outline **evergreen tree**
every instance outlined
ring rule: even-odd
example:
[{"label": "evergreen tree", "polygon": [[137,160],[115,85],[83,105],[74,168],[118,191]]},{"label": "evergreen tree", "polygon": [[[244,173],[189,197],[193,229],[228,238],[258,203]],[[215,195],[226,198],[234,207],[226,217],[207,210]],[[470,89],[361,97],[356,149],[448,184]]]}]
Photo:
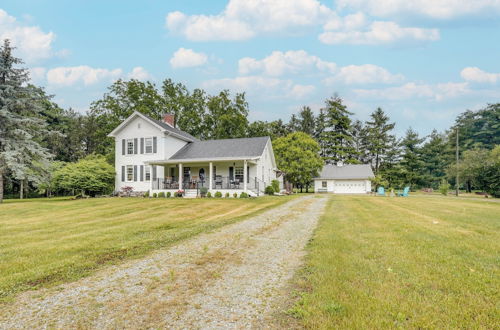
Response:
[{"label": "evergreen tree", "polygon": [[378,175],[380,164],[384,159],[387,152],[395,142],[396,138],[391,133],[395,126],[395,123],[390,123],[388,117],[381,108],[377,108],[370,116],[372,119],[366,122],[367,143],[366,148],[369,160],[376,175]]},{"label": "evergreen tree", "polygon": [[314,114],[310,108],[311,107],[305,106],[304,106],[299,113],[300,131],[301,131],[311,136],[313,136],[315,132],[315,118]]},{"label": "evergreen tree", "polygon": [[352,145],[353,139],[351,133],[351,120],[349,116],[352,114],[343,103],[341,97],[335,96],[325,101],[325,107],[323,108],[324,122],[324,128],[319,138],[323,153],[323,157],[327,163],[333,163],[341,161],[346,163],[355,162],[355,160],[352,156],[355,150]]},{"label": "evergreen tree", "polygon": [[407,184],[411,186],[418,184],[421,180],[421,173],[423,166],[423,162],[421,156],[421,150],[420,146],[424,139],[419,137],[418,133],[410,127],[406,132],[405,137],[401,140],[402,154],[401,165],[403,169],[403,174],[404,184]]},{"label": "evergreen tree", "polygon": [[423,162],[423,178],[425,186],[430,186],[434,188],[437,188],[444,177],[447,164],[447,158],[445,152],[447,148],[447,139],[445,135],[439,133],[435,130],[428,136],[428,140],[422,147],[420,151]]},{"label": "evergreen tree", "polygon": [[15,178],[24,182],[28,178],[30,170],[36,162],[43,162],[48,160],[51,156],[48,152],[40,143],[41,137],[49,133],[47,126],[41,115],[42,109],[41,104],[41,90],[29,84],[29,74],[27,69],[15,67],[23,63],[20,59],[13,56],[9,40],[5,40],[0,49],[0,203],[3,199],[3,178],[9,170]]},{"label": "evergreen tree", "polygon": [[354,152],[351,157],[355,159],[359,163],[366,163],[368,158],[367,151],[366,153],[367,147],[367,129],[363,125],[363,124],[360,120],[356,120],[351,124],[352,147],[354,148]]}]

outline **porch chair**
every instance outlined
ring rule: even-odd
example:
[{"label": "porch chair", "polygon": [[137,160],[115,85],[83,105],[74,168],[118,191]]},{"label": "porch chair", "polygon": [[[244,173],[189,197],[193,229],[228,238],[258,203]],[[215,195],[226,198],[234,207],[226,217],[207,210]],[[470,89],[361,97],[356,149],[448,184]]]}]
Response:
[{"label": "porch chair", "polygon": [[384,187],[378,187],[377,192],[377,196],[385,196],[385,191]]},{"label": "porch chair", "polygon": [[220,186],[221,190],[223,187],[223,180],[221,175],[216,175],[215,178],[215,188],[217,188],[217,186]]},{"label": "porch chair", "polygon": [[410,188],[411,187],[407,186],[403,189],[403,191],[398,193],[397,196],[403,197],[407,197],[409,196],[409,192]]}]

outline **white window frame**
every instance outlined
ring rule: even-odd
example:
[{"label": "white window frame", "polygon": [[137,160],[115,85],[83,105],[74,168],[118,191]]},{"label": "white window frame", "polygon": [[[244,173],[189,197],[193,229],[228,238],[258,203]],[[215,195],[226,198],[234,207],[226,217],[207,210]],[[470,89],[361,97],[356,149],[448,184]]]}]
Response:
[{"label": "white window frame", "polygon": [[134,139],[127,139],[126,142],[126,155],[133,155],[134,153],[135,146],[134,143]]},{"label": "white window frame", "polygon": [[151,170],[151,166],[145,165],[144,168],[144,180],[146,181],[150,181],[151,179],[152,172]]},{"label": "white window frame", "polygon": [[[126,168],[126,182],[133,182],[134,176],[134,166],[132,165],[127,165]],[[130,173],[129,171],[130,169]],[[130,178],[129,176],[130,174]]]},{"label": "white window frame", "polygon": [[[234,177],[235,181],[236,179],[241,177],[241,181],[239,182],[243,182],[244,178],[244,168],[242,167],[234,167]],[[241,170],[241,174],[240,172]]]},{"label": "white window frame", "polygon": [[[153,138],[151,137],[149,137],[144,139],[144,153],[147,154],[153,154]],[[150,150],[148,153],[148,140],[150,143]]]}]

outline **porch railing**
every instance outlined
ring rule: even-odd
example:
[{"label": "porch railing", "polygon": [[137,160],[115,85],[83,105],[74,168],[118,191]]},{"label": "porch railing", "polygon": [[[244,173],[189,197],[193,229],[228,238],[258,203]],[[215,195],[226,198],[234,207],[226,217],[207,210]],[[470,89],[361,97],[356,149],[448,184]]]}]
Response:
[{"label": "porch railing", "polygon": [[[209,188],[209,182],[208,178],[203,179],[191,180],[186,179],[181,183],[174,179],[157,178],[156,180],[153,180],[152,187],[153,190],[176,189],[199,189],[203,187]],[[215,190],[219,189],[224,190],[240,190],[244,188],[243,178],[236,178],[217,176],[212,181],[212,189]],[[255,177],[249,177],[247,183],[247,189],[255,191],[258,194],[263,193],[265,188],[265,183]]]}]

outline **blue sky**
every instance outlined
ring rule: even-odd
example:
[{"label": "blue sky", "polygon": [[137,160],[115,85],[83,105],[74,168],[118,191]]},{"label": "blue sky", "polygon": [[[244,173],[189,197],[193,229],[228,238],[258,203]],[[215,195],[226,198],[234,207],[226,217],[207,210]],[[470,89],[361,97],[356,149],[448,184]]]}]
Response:
[{"label": "blue sky", "polygon": [[287,119],[305,104],[318,111],[325,99],[335,93],[340,95],[357,118],[365,120],[376,107],[382,107],[397,124],[397,133],[402,134],[410,125],[425,135],[433,129],[443,130],[449,127],[457,115],[467,109],[475,110],[500,100],[500,0],[352,0],[324,1],[310,0],[142,1],[93,1],[3,0],[0,6],[0,38],[12,38],[19,55],[31,70],[33,81],[47,89],[61,106],[85,112],[92,101],[99,99],[113,81],[119,78],[148,79],[158,83],[167,78],[184,83],[191,89],[201,87],[212,93],[226,88],[236,92],[246,91],[251,111],[250,120]]}]

